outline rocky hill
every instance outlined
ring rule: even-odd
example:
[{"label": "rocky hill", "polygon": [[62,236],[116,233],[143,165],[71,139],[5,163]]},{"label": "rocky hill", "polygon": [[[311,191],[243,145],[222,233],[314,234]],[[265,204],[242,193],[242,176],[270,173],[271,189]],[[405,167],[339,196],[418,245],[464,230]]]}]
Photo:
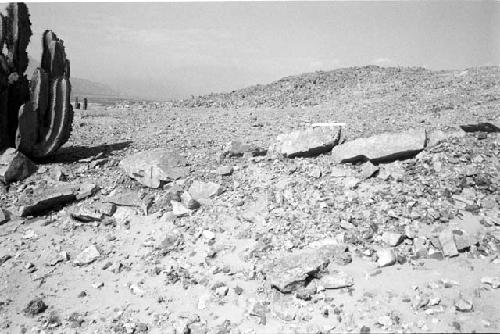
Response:
[{"label": "rocky hill", "polygon": [[500,75],[500,67],[487,67],[477,68],[460,71],[432,71],[419,67],[413,68],[367,66],[361,67],[345,68],[326,72],[322,71],[283,78],[270,84],[258,85],[226,93],[218,93],[195,97],[190,99],[173,101],[175,106],[192,107],[212,107],[235,108],[247,107],[256,108],[260,107],[277,108],[308,106],[314,106],[335,101],[344,96],[363,99],[381,97],[397,100],[399,105],[427,102],[425,107],[436,110],[453,108],[462,105],[464,101],[470,100],[471,95],[482,94],[484,100],[496,99],[496,94],[488,89],[494,86]]}]

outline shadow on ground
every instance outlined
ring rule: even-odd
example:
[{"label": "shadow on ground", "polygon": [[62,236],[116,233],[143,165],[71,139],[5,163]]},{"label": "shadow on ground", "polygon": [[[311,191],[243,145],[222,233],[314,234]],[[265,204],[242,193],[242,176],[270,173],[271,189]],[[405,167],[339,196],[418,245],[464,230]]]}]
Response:
[{"label": "shadow on ground", "polygon": [[103,155],[99,158],[104,158],[110,155],[112,152],[121,150],[129,147],[132,141],[126,141],[113,144],[106,144],[90,147],[77,145],[73,146],[64,147],[59,150],[55,156],[48,157],[38,162],[65,163],[72,163],[77,161],[81,159],[86,159],[94,156],[101,153]]}]

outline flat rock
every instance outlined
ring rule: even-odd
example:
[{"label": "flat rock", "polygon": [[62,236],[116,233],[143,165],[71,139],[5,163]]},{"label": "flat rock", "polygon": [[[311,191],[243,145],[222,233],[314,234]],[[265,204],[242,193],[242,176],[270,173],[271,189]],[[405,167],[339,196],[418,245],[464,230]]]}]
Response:
[{"label": "flat rock", "polygon": [[204,199],[208,199],[218,195],[222,193],[222,187],[218,184],[211,182],[203,182],[195,180],[190,187],[188,191],[192,198],[196,200]]},{"label": "flat rock", "polygon": [[444,230],[438,236],[444,256],[453,257],[458,255],[458,251],[456,246],[454,237],[452,231],[448,230]]},{"label": "flat rock", "polygon": [[329,274],[322,276],[319,283],[322,286],[326,289],[337,289],[341,288],[350,287],[354,285],[354,279],[350,276],[344,272],[339,270],[329,271]]},{"label": "flat rock", "polygon": [[270,150],[289,158],[298,157],[308,157],[317,155],[331,151],[333,147],[339,143],[341,136],[341,127],[336,127],[332,128],[328,127],[319,127],[296,131],[286,134],[281,134],[277,136],[276,142],[271,146]]},{"label": "flat rock", "polygon": [[220,175],[225,176],[231,175],[233,171],[233,167],[231,166],[219,166],[216,171],[216,173]]},{"label": "flat rock", "polygon": [[43,187],[36,190],[30,200],[24,205],[20,207],[20,215],[24,217],[29,216],[36,216],[58,207],[75,201],[77,198],[76,194],[79,190],[79,185],[71,185],[61,184],[63,185],[58,185],[48,188]]},{"label": "flat rock", "polygon": [[154,150],[142,152],[130,156],[122,160],[119,165],[127,174],[130,177],[135,179],[144,185],[151,188],[158,188],[164,183],[179,179],[187,176],[189,171],[186,159],[178,153],[173,151],[166,151],[162,149],[158,149]]},{"label": "flat rock", "polygon": [[264,269],[267,279],[273,287],[284,293],[289,293],[299,289],[305,287],[308,279],[317,275],[321,270],[325,269],[334,258],[339,251],[339,247],[329,246],[325,246],[315,249],[308,249],[300,250],[277,259],[268,264]]},{"label": "flat rock", "polygon": [[369,160],[374,163],[386,162],[413,157],[425,148],[427,143],[427,135],[425,129],[416,129],[398,133],[385,133],[366,138],[359,138],[334,147],[332,151],[332,156],[335,162],[349,163]]},{"label": "flat rock", "polygon": [[26,178],[36,171],[36,165],[28,158],[24,154],[17,150],[12,148],[7,148],[0,156],[0,181],[6,184],[13,182],[22,180]]},{"label": "flat rock", "polygon": [[73,263],[78,266],[87,265],[95,261],[101,255],[100,253],[94,245],[88,247],[79,254],[77,256]]}]

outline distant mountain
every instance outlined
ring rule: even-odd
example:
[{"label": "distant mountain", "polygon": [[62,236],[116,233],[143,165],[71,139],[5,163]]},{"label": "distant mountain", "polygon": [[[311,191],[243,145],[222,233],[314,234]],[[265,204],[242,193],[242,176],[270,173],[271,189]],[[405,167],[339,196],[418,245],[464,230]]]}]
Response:
[{"label": "distant mountain", "polygon": [[[106,84],[95,82],[85,79],[74,77],[73,76],[70,78],[72,89],[72,96],[86,97],[93,96],[118,97],[124,95],[114,90]],[[31,57],[29,57],[29,64],[26,72],[29,79],[34,71],[39,65],[38,61]]]}]

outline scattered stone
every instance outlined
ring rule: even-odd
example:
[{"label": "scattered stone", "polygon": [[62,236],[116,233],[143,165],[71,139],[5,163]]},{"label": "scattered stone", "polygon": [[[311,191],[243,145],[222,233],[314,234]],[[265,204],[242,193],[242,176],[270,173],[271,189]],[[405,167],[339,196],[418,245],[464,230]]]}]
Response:
[{"label": "scattered stone", "polygon": [[22,180],[28,177],[36,171],[36,167],[34,163],[22,153],[12,148],[7,148],[0,156],[0,181],[6,184],[13,182]]},{"label": "scattered stone", "polygon": [[200,207],[200,203],[191,196],[189,192],[185,191],[181,196],[182,204],[183,202],[184,206],[191,210],[196,210]]},{"label": "scattered stone", "polygon": [[473,311],[473,304],[471,301],[464,299],[461,295],[455,302],[454,304],[457,311],[468,313]]},{"label": "scattered stone", "polygon": [[486,122],[481,123],[464,125],[461,125],[460,128],[466,132],[479,132],[492,133],[496,133],[500,132],[500,127],[495,124]]},{"label": "scattered stone", "polygon": [[120,162],[119,166],[126,172],[128,176],[151,188],[159,188],[162,184],[186,177],[189,171],[186,159],[177,152],[167,151],[160,149],[142,152],[129,156]]},{"label": "scattered stone", "polygon": [[174,201],[171,201],[172,209],[173,214],[177,217],[181,217],[189,215],[191,212],[191,210],[190,210],[183,205],[182,203]]},{"label": "scattered stone", "polygon": [[26,315],[30,316],[34,316],[44,312],[48,307],[45,303],[42,298],[38,298],[31,300],[23,311]]},{"label": "scattered stone", "polygon": [[78,212],[74,212],[70,214],[71,217],[76,220],[87,223],[90,222],[102,221],[104,217],[103,213],[102,213],[97,209],[85,206],[84,207],[80,207]]},{"label": "scattered stone", "polygon": [[218,184],[212,182],[208,182],[194,181],[190,187],[188,191],[192,198],[196,200],[201,200],[208,199],[221,194],[222,192],[222,187]]},{"label": "scattered stone", "polygon": [[35,216],[43,214],[46,212],[75,201],[77,199],[75,193],[79,188],[79,186],[62,184],[63,185],[57,185],[48,189],[46,188],[36,189],[29,203],[20,207],[20,215],[24,217],[29,216]]},{"label": "scattered stone", "polygon": [[56,181],[66,181],[67,177],[63,170],[60,166],[56,166],[51,172],[51,177]]},{"label": "scattered stone", "polygon": [[291,254],[284,256],[273,261],[265,268],[266,278],[270,283],[274,287],[283,293],[289,293],[301,288],[305,287],[308,280],[317,276],[321,270],[325,269],[328,265],[340,251],[339,247],[325,246],[315,249],[309,249],[297,251]]},{"label": "scattered stone", "polygon": [[367,138],[361,138],[350,141],[335,147],[332,151],[332,157],[334,161],[344,163],[350,163],[369,160],[374,163],[386,162],[413,157],[426,147],[427,139],[426,131],[423,129],[418,129],[399,133],[385,133]]},{"label": "scattered stone", "polygon": [[112,216],[116,211],[116,204],[109,202],[107,203],[100,203],[98,206],[98,211],[104,215],[108,216]]},{"label": "scattered stone", "polygon": [[81,184],[76,192],[76,200],[81,200],[94,195],[99,189],[99,188],[96,184],[88,183],[83,183],[85,184]]},{"label": "scattered stone", "polygon": [[383,233],[382,237],[382,241],[388,245],[393,247],[397,246],[403,241],[405,237],[403,234],[394,232],[387,232],[387,231]]},{"label": "scattered stone", "polygon": [[498,276],[494,277],[485,277],[481,278],[481,283],[490,285],[493,289],[497,289],[500,288],[500,277]]},{"label": "scattered stone", "polygon": [[447,230],[442,231],[439,235],[439,241],[444,255],[448,257],[453,257],[458,255],[459,254],[456,246],[454,237],[451,231],[447,229]]},{"label": "scattered stone", "polygon": [[378,260],[377,258],[377,265],[380,267],[391,266],[395,264],[397,259],[395,251],[392,249],[381,249],[377,251]]},{"label": "scattered stone", "polygon": [[233,172],[233,167],[231,166],[219,166],[216,171],[217,174],[224,176],[228,176],[232,174]]},{"label": "scattered stone", "polygon": [[12,255],[8,254],[7,254],[0,256],[0,265],[2,265],[7,261],[12,258]]},{"label": "scattered stone", "polygon": [[471,241],[469,237],[466,233],[465,231],[459,230],[453,230],[452,232],[453,234],[455,245],[459,253],[460,252],[464,252],[470,250],[471,245]]},{"label": "scattered stone", "polygon": [[378,173],[380,169],[378,166],[374,166],[371,162],[368,161],[362,165],[361,172],[361,177],[364,179],[366,179],[370,178],[374,176]]},{"label": "scattered stone", "polygon": [[98,258],[101,256],[101,255],[97,248],[93,245],[88,247],[77,256],[73,263],[78,266],[87,265],[93,262]]},{"label": "scattered stone", "polygon": [[338,144],[341,136],[341,127],[336,127],[332,128],[328,127],[317,127],[304,130],[295,131],[288,134],[282,134],[278,135],[277,140],[270,148],[270,151],[276,152],[288,158],[301,157],[308,157],[317,155],[331,151],[334,146]]},{"label": "scattered stone", "polygon": [[234,157],[240,157],[245,154],[249,154],[253,156],[265,155],[267,152],[259,148],[254,147],[248,144],[243,143],[238,140],[233,140],[235,141],[228,142],[225,146],[223,150],[223,156]]},{"label": "scattered stone", "polygon": [[328,275],[323,275],[318,283],[326,289],[337,289],[354,286],[354,279],[350,276],[344,272],[339,270],[330,271]]},{"label": "scattered stone", "polygon": [[0,225],[5,223],[9,220],[7,215],[5,211],[1,207],[0,210]]}]

